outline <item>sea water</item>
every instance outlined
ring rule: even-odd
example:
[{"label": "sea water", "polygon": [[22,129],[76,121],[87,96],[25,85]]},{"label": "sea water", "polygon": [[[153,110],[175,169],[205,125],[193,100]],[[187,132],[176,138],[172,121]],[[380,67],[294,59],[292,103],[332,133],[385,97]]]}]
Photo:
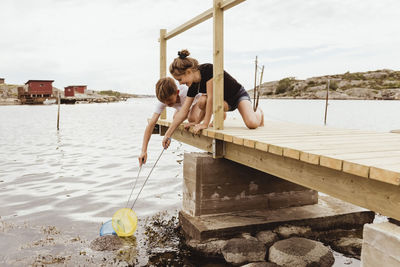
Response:
[{"label": "sea water", "polygon": [[[24,223],[28,222],[40,225],[54,225],[60,228],[76,232],[90,239],[97,235],[101,224],[109,220],[117,209],[124,208],[139,169],[137,158],[140,154],[144,130],[147,124],[147,118],[151,117],[154,109],[155,98],[134,98],[124,102],[104,104],[61,105],[60,122],[60,130],[57,132],[57,105],[35,106],[0,106],[0,218],[4,221]],[[174,140],[170,147],[162,156],[141,194],[134,208],[140,220],[162,211],[179,211],[182,200],[182,162],[184,153],[200,150]],[[400,101],[386,101],[337,100],[328,102],[327,126],[385,132],[400,128]],[[270,120],[319,125],[324,125],[325,100],[259,100],[265,115],[265,124]],[[160,135],[152,135],[148,148],[148,160],[139,178],[136,194],[162,149]],[[236,110],[227,116],[240,118],[240,114]],[[1,249],[5,254],[9,253],[6,246]],[[173,111],[168,110],[168,116],[172,117]]]}]

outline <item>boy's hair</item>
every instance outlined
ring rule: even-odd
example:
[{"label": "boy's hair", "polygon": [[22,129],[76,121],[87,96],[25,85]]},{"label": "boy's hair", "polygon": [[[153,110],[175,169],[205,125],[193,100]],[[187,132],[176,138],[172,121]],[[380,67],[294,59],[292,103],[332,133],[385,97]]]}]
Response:
[{"label": "boy's hair", "polygon": [[170,64],[169,69],[170,73],[173,75],[180,75],[184,74],[187,69],[198,69],[198,62],[196,59],[189,57],[190,53],[188,50],[184,49],[178,52],[178,57],[174,59],[174,61]]},{"label": "boy's hair", "polygon": [[172,78],[168,77],[164,78],[161,78],[156,84],[156,96],[160,102],[164,102],[172,95],[177,93],[177,87],[175,82]]}]

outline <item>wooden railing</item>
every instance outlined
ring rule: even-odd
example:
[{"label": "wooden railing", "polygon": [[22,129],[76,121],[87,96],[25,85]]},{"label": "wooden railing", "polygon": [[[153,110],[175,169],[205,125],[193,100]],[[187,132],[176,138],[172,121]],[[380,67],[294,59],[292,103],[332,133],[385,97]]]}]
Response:
[{"label": "wooden railing", "polygon": [[[223,56],[223,37],[224,33],[223,28],[223,12],[245,1],[246,0],[213,0],[213,7],[204,12],[178,27],[168,32],[165,28],[160,30],[160,78],[166,77],[166,71],[167,67],[166,58],[167,53],[166,48],[167,40],[211,18],[213,18],[213,114],[214,118],[213,125],[214,129],[219,130],[223,129],[224,125],[224,111],[223,109],[224,97],[223,71],[224,73]],[[166,110],[161,115],[161,119],[166,119]]]}]

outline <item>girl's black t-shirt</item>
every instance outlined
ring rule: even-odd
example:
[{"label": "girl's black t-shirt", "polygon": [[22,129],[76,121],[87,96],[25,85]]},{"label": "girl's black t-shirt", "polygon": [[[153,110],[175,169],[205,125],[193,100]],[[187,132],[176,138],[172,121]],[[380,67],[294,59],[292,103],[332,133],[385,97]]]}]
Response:
[{"label": "girl's black t-shirt", "polygon": [[[201,80],[197,83],[193,83],[189,88],[187,94],[188,97],[195,97],[198,93],[202,93],[207,94],[206,86],[206,82],[213,78],[213,65],[209,63],[205,63],[198,66],[201,76]],[[230,74],[224,71],[224,100],[228,100],[236,96],[240,89],[241,89],[242,85],[237,82]]]}]

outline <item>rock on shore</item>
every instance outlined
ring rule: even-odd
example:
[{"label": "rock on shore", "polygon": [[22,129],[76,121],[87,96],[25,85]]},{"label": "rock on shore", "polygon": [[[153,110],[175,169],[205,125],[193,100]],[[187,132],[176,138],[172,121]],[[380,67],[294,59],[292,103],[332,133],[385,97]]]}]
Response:
[{"label": "rock on shore", "polygon": [[[266,82],[261,85],[260,92],[260,98],[288,98],[311,99],[325,99],[328,80],[329,80],[329,99],[336,99],[389,100],[400,100],[400,71],[384,69],[375,71],[338,74],[309,78],[305,80],[299,80],[292,77],[285,78],[279,81]],[[249,94],[253,97],[253,90],[249,90]]]}]

